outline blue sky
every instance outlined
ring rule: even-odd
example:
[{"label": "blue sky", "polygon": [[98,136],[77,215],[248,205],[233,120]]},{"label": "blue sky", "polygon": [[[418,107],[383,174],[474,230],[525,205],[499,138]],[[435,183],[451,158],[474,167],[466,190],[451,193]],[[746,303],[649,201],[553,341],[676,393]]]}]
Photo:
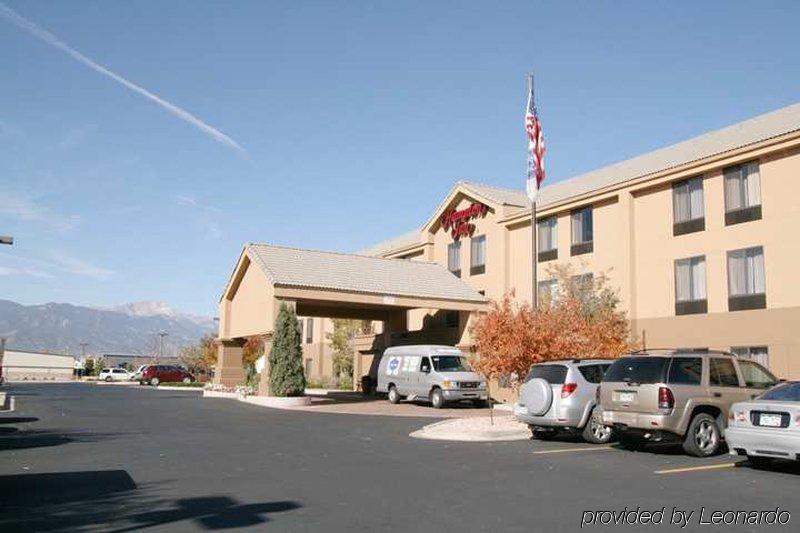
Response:
[{"label": "blue sky", "polygon": [[14,234],[16,246],[0,248],[0,296],[27,304],[54,301],[103,306],[137,300],[162,300],[182,310],[214,316],[218,297],[244,241],[259,241],[350,252],[421,225],[458,178],[523,189],[525,168],[524,109],[526,71],[536,71],[537,95],[548,148],[546,163],[549,183],[798,101],[800,91],[800,57],[797,53],[798,2],[781,2],[371,2],[1,1],[100,65],[189,112],[243,147],[241,152],[0,17],[0,234]]}]

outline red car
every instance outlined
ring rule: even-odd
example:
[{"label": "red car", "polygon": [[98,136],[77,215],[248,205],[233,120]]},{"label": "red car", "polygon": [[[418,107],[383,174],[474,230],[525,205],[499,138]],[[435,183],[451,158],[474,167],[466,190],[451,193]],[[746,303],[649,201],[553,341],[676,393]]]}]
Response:
[{"label": "red car", "polygon": [[176,366],[164,365],[151,365],[144,368],[139,379],[139,384],[148,384],[156,386],[160,383],[178,382],[189,383],[195,380],[194,376],[186,371]]}]

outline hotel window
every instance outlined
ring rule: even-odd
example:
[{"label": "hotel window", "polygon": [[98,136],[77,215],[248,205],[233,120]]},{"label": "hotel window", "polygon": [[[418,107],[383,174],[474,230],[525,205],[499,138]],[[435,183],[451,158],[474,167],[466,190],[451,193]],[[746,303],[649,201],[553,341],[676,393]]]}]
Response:
[{"label": "hotel window", "polygon": [[537,285],[538,287],[538,297],[540,301],[544,301],[551,302],[558,298],[558,282],[556,279],[539,281]]},{"label": "hotel window", "polygon": [[455,276],[460,277],[461,273],[461,260],[460,255],[461,245],[461,241],[454,241],[448,245],[448,268]]},{"label": "hotel window", "polygon": [[681,259],[675,261],[675,311],[676,315],[707,313],[706,276],[706,268],[705,255]]},{"label": "hotel window", "polygon": [[593,273],[586,273],[584,274],[575,275],[570,278],[571,286],[570,291],[574,297],[582,300],[592,293],[594,286]]},{"label": "hotel window", "polygon": [[557,217],[554,216],[537,222],[537,243],[538,261],[541,262],[557,259]]},{"label": "hotel window", "polygon": [[572,237],[571,242],[571,255],[573,256],[593,252],[593,216],[591,207],[587,207],[576,211],[571,214]]},{"label": "hotel window", "polygon": [[732,347],[731,352],[737,355],[741,359],[749,360],[759,364],[766,368],[769,368],[769,361],[768,346],[759,346],[743,347]]},{"label": "hotel window", "polygon": [[314,318],[306,318],[306,325],[305,340],[306,344],[310,344],[313,342]]},{"label": "hotel window", "polygon": [[470,275],[485,274],[486,250],[486,235],[481,235],[471,238],[470,263]]},{"label": "hotel window", "polygon": [[726,211],[725,216],[725,224],[729,225],[761,219],[761,204],[760,175],[758,162],[751,162],[736,166],[723,169],[724,178],[725,200]]},{"label": "hotel window", "polygon": [[696,177],[673,184],[673,215],[674,219],[673,230],[673,235],[676,236],[699,231],[705,230],[704,209],[703,177]]},{"label": "hotel window", "polygon": [[728,271],[729,305],[729,311],[734,311],[750,309],[761,309],[766,307],[764,257],[762,246],[732,251],[727,253]]}]

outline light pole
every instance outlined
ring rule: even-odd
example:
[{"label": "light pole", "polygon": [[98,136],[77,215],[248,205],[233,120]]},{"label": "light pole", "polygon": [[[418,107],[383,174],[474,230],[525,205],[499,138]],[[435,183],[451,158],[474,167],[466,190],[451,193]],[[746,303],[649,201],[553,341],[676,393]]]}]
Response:
[{"label": "light pole", "polygon": [[160,339],[159,348],[159,359],[163,358],[164,338],[164,337],[169,336],[167,332],[162,331],[158,333]]}]

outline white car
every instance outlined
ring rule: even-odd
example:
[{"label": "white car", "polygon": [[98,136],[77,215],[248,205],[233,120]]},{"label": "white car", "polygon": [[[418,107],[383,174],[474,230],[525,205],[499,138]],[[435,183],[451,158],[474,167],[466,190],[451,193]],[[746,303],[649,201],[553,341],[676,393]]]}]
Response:
[{"label": "white car", "polygon": [[728,425],[725,436],[731,455],[746,455],[753,466],[767,466],[772,459],[800,460],[800,381],[780,383],[752,401],[735,403],[730,407]]},{"label": "white car", "polygon": [[137,370],[130,374],[130,378],[128,378],[132,381],[138,381],[140,377],[143,370],[148,366],[151,366],[148,364],[143,364],[145,365],[140,365],[137,369]]},{"label": "white car", "polygon": [[103,368],[99,376],[99,380],[108,382],[115,381],[128,381],[132,375],[128,370],[121,368]]}]

